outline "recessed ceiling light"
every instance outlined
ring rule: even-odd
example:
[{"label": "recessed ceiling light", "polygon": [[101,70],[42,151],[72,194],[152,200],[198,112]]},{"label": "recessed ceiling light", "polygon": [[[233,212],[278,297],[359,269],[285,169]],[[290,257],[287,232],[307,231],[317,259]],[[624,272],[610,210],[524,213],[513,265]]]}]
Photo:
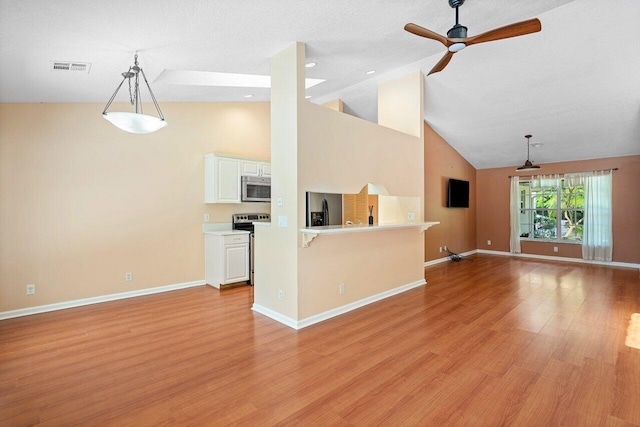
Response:
[{"label": "recessed ceiling light", "polygon": [[311,97],[311,95],[307,95],[306,97],[305,95],[305,99],[310,99]]},{"label": "recessed ceiling light", "polygon": [[244,95],[244,98],[251,98],[254,96],[251,94],[246,94],[248,95]]},{"label": "recessed ceiling light", "polygon": [[543,146],[543,143],[537,142],[535,143],[531,143],[531,146],[534,147],[539,147]]},{"label": "recessed ceiling light", "polygon": [[376,70],[370,70],[365,73],[365,74],[370,75],[376,73]]},{"label": "recessed ceiling light", "polygon": [[310,62],[304,65],[306,66],[304,67],[308,68],[312,68],[316,66],[318,64],[315,62]]}]

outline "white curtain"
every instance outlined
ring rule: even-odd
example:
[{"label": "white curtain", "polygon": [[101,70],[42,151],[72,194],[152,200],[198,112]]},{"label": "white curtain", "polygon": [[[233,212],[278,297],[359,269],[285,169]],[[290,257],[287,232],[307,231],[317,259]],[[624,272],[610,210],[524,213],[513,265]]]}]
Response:
[{"label": "white curtain", "polygon": [[583,259],[589,260],[612,261],[613,238],[612,231],[612,176],[610,171],[602,171],[584,177],[584,193],[585,191],[584,204],[585,208],[582,251]]},{"label": "white curtain", "polygon": [[520,226],[519,222],[520,206],[519,176],[512,176],[511,179],[510,202],[510,249],[511,253],[521,253],[520,236]]},{"label": "white curtain", "polygon": [[570,173],[564,174],[564,181],[566,186],[571,187],[580,186],[584,186],[586,182],[586,177],[593,175],[593,173]]},{"label": "white curtain", "polygon": [[542,175],[532,176],[530,183],[531,188],[553,187],[557,187],[560,182],[560,178],[559,174],[552,174],[548,175]]}]

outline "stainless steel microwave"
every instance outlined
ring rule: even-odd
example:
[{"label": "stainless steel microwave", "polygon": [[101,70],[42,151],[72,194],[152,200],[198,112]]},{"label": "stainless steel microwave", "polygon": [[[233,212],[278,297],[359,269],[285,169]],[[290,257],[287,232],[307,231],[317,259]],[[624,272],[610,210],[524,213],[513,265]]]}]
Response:
[{"label": "stainless steel microwave", "polygon": [[271,177],[262,177],[245,175],[241,177],[241,200],[244,202],[271,202]]}]

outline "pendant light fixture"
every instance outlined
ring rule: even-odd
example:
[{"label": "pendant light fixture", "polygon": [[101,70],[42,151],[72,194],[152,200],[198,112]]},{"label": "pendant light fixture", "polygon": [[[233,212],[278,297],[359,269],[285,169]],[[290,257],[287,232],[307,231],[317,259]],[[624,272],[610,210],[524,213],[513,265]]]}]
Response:
[{"label": "pendant light fixture", "polygon": [[523,166],[518,167],[515,171],[530,171],[540,169],[540,166],[536,165],[535,165],[530,161],[529,156],[529,148],[530,144],[529,144],[531,136],[533,135],[524,135],[527,140],[527,159]]},{"label": "pendant light fixture", "polygon": [[[136,52],[134,59],[134,65],[130,67],[128,71],[122,73],[123,79],[106,105],[102,114],[104,118],[120,129],[131,133],[140,134],[145,134],[154,132],[164,128],[167,124],[154,95],[147,80],[143,70],[138,63],[138,56]],[[108,109],[125,81],[128,80],[131,105],[135,106],[135,112],[107,112]],[[142,102],[140,94],[140,86],[139,82],[141,74],[147,87],[159,117],[152,116],[143,114]]]}]

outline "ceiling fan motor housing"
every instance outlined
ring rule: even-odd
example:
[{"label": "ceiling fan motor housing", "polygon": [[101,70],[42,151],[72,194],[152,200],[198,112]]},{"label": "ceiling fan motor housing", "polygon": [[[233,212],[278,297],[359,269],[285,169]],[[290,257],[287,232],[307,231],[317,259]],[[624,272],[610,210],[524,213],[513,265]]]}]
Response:
[{"label": "ceiling fan motor housing", "polygon": [[449,0],[449,4],[452,8],[456,8],[463,5],[465,0]]},{"label": "ceiling fan motor housing", "polygon": [[456,24],[455,26],[450,29],[447,33],[447,37],[450,38],[466,38],[467,36],[467,27],[463,26],[459,24]]}]

